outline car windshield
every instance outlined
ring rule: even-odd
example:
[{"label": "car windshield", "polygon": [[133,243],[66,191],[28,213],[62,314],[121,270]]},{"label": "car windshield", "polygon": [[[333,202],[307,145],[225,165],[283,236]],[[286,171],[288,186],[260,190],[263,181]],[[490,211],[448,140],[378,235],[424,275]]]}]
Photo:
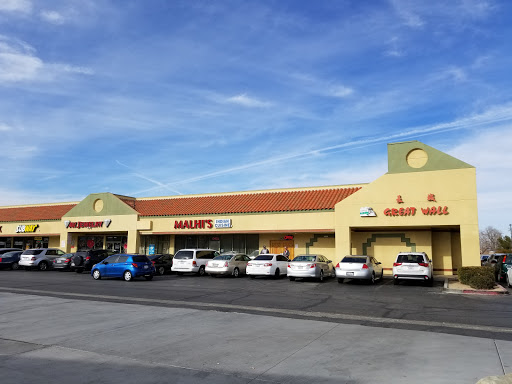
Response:
[{"label": "car windshield", "polygon": [[401,254],[403,255],[399,255],[397,261],[399,263],[423,263],[425,262],[423,256],[424,255],[406,254]]},{"label": "car windshield", "polygon": [[230,260],[235,256],[232,254],[223,254],[218,256],[217,256],[212,259],[214,260]]},{"label": "car windshield", "polygon": [[271,255],[261,255],[257,256],[254,260],[258,260],[265,261],[273,260],[273,256]]},{"label": "car windshield", "polygon": [[291,261],[296,262],[315,262],[316,258],[316,256],[297,256]]},{"label": "car windshield", "polygon": [[144,255],[139,255],[137,256],[132,256],[132,261],[135,262],[147,262],[150,260]]},{"label": "car windshield", "polygon": [[175,254],[174,258],[177,259],[192,259],[193,257],[193,251],[179,251]]},{"label": "car windshield", "polygon": [[363,264],[366,263],[366,257],[345,257],[342,259],[342,263],[359,263]]},{"label": "car windshield", "polygon": [[25,255],[38,255],[44,251],[41,249],[37,249],[35,250],[27,250],[22,254]]}]

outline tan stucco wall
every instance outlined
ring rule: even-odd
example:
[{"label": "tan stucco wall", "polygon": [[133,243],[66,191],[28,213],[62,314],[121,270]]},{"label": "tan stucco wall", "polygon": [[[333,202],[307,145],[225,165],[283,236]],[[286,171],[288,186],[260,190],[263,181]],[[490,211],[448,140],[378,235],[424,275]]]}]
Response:
[{"label": "tan stucco wall", "polygon": [[[388,174],[384,175],[336,205],[335,223],[336,231],[336,246],[337,260],[346,254],[350,254],[360,241],[358,232],[352,232],[351,228],[363,229],[370,228],[372,233],[405,232],[410,234],[411,238],[421,237],[422,231],[428,231],[435,227],[442,231],[444,227],[456,232],[460,231],[460,253],[463,266],[480,265],[477,207],[476,180],[476,172],[474,168],[408,173]],[[432,248],[432,242],[417,246],[417,251],[426,251],[435,261],[435,267],[441,269],[450,269],[450,263],[456,268],[457,244],[451,244],[456,240],[450,235],[435,235],[434,244],[436,248]],[[387,262],[394,257],[400,245],[387,239],[379,239],[374,247],[385,247],[381,252]],[[385,216],[384,211],[388,208],[405,208],[416,207],[415,216]],[[448,207],[448,215],[424,215],[420,209],[435,206]],[[360,217],[360,207],[372,207],[378,217]],[[429,194],[435,194],[435,202],[426,200]],[[399,204],[396,200],[400,194],[404,204]],[[449,256],[453,261],[448,261]],[[355,236],[357,241],[352,240]]]}]

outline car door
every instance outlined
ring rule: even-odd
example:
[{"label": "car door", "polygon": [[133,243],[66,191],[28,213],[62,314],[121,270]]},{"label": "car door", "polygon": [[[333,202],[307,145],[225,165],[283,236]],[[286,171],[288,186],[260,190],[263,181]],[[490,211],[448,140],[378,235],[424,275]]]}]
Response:
[{"label": "car door", "polygon": [[122,277],[124,272],[127,268],[127,266],[128,256],[124,255],[119,255],[116,261],[111,265],[112,271],[112,277]]},{"label": "car door", "polygon": [[281,255],[277,255],[276,258],[276,264],[280,271],[280,274],[286,274],[287,272],[288,259],[285,256]]},{"label": "car door", "polygon": [[120,257],[117,255],[112,255],[103,261],[101,264],[104,265],[104,271],[103,275],[107,277],[112,277],[114,272],[115,264],[117,260]]},{"label": "car door", "polygon": [[50,265],[53,265],[53,260],[54,260],[58,257],[57,250],[52,249],[48,249],[46,252],[45,257],[48,261]]}]

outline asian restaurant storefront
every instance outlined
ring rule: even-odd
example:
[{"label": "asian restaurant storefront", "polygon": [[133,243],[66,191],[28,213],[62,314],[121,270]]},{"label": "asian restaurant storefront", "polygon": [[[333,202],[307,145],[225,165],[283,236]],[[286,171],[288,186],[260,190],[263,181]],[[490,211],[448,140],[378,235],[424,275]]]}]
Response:
[{"label": "asian restaurant storefront", "polygon": [[[222,252],[235,251],[250,254],[262,249],[264,245],[272,252],[279,253],[287,247],[292,255],[319,253],[336,262],[347,254],[364,254],[374,256],[389,271],[397,253],[401,251],[423,251],[432,257],[436,274],[452,274],[460,266],[479,265],[479,238],[477,214],[476,172],[474,167],[417,141],[388,144],[388,172],[373,182],[359,185],[316,187],[155,198],[136,198],[108,193],[91,194],[81,201],[75,203],[9,207],[0,208],[0,247],[57,247],[67,252],[89,249],[107,249],[112,251],[144,254],[173,253],[182,248],[211,248]],[[24,225],[26,232],[16,232]]]}]

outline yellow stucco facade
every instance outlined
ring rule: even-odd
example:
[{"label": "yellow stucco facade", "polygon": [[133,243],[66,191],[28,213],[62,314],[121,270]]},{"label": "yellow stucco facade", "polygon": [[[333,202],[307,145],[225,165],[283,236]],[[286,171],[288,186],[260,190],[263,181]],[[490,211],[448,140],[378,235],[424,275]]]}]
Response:
[{"label": "yellow stucco facade", "polygon": [[[417,141],[388,144],[388,172],[369,184],[243,192],[236,192],[236,195],[276,192],[303,191],[356,187],[360,189],[328,209],[273,212],[162,216],[157,213],[145,217],[136,210],[134,202],[161,199],[171,200],[204,196],[210,197],[231,195],[235,193],[136,199],[107,193],[90,194],[57,220],[23,221],[4,221],[0,207],[0,246],[26,247],[40,245],[59,248],[67,252],[74,252],[80,249],[98,247],[129,253],[148,253],[153,245],[157,252],[172,253],[188,244],[216,246],[218,250],[228,250],[225,244],[232,244],[232,249],[249,251],[267,245],[271,250],[280,251],[284,245],[292,248],[292,255],[312,253],[323,254],[336,263],[345,255],[356,254],[372,255],[383,263],[385,270],[389,271],[398,251],[425,251],[433,261],[435,274],[452,274],[460,266],[479,265],[479,236],[477,210],[476,171],[474,167]],[[214,220],[225,219],[230,224],[224,228],[207,227],[185,228],[175,227],[177,222],[189,220]],[[19,225],[37,225],[33,233],[19,233]],[[30,205],[17,207],[30,210]]]}]

